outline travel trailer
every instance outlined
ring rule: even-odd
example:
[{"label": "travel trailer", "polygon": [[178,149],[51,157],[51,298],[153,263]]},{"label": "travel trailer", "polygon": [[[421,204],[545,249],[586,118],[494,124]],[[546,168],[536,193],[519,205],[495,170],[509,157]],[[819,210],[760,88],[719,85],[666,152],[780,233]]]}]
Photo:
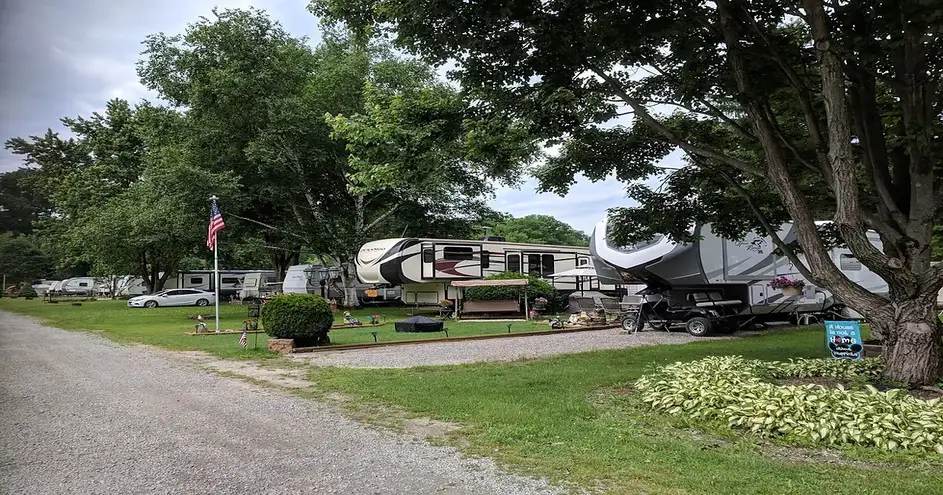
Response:
[{"label": "travel trailer", "polygon": [[[277,290],[279,285],[276,280],[276,275],[274,271],[261,271],[257,272],[246,273],[242,281],[241,288],[238,292],[239,299],[244,300],[258,299],[262,296]],[[223,280],[223,286],[225,286],[225,277]]]},{"label": "travel trailer", "polygon": [[[489,275],[508,271],[526,273],[541,277],[576,268],[593,266],[589,248],[504,242],[503,238],[490,237],[480,241],[439,239],[399,238],[373,241],[362,246],[356,259],[357,278],[364,284],[386,284],[402,287],[404,304],[437,304],[443,299],[456,299],[456,289],[451,286],[451,281],[482,279]],[[613,284],[599,285],[598,279],[589,284],[578,285],[574,280],[565,279],[554,282],[555,287],[565,293],[581,289],[603,292],[616,293],[620,290]]]},{"label": "travel trailer", "polygon": [[[796,321],[802,313],[861,319],[859,314],[844,306],[829,293],[807,281],[801,293],[795,296],[788,296],[769,286],[772,279],[783,276],[804,280],[796,268],[787,258],[775,254],[772,239],[751,233],[739,241],[721,238],[712,232],[709,224],[696,226],[693,232],[703,238],[690,244],[678,244],[663,236],[630,246],[615,246],[607,240],[607,219],[596,224],[592,235],[590,248],[599,277],[613,282],[646,284],[649,299],[667,297],[670,307],[683,306],[721,308],[725,314],[734,316],[742,322]],[[886,282],[863,265],[845,247],[830,250],[832,261],[853,281],[873,293],[886,294],[888,290]],[[779,236],[787,243],[793,242],[796,234],[792,223],[780,226]],[[880,250],[881,242],[876,233],[868,232],[869,240]]]},{"label": "travel trailer", "polygon": [[76,277],[63,280],[61,284],[55,287],[55,294],[60,295],[73,295],[94,296],[107,294],[109,290],[108,286],[94,277]]},{"label": "travel trailer", "polygon": [[[339,268],[308,264],[288,267],[283,285],[283,293],[306,293],[320,295],[338,301],[342,301],[344,296],[340,278]],[[361,304],[377,304],[396,303],[400,301],[401,289],[384,284],[369,284],[359,283],[354,286]],[[322,280],[324,283],[322,293]]]}]

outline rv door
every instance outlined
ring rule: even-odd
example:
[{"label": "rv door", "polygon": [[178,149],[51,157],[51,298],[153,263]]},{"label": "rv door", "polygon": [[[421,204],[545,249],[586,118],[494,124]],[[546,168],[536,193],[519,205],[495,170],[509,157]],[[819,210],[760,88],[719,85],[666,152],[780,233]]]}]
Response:
[{"label": "rv door", "polygon": [[420,255],[421,257],[421,279],[426,280],[435,278],[435,271],[436,247],[434,243],[422,243]]}]

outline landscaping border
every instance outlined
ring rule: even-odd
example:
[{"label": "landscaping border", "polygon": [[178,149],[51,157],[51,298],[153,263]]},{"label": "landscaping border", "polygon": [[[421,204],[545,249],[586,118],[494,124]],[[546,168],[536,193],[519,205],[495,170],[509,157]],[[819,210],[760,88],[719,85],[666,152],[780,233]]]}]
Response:
[{"label": "landscaping border", "polygon": [[291,353],[328,352],[400,345],[432,343],[451,342],[471,340],[480,340],[519,337],[558,334],[610,329],[622,327],[620,323],[555,330],[545,330],[483,335],[477,335],[457,337],[446,337],[430,339],[415,339],[384,342],[345,344],[311,347],[292,348]]}]

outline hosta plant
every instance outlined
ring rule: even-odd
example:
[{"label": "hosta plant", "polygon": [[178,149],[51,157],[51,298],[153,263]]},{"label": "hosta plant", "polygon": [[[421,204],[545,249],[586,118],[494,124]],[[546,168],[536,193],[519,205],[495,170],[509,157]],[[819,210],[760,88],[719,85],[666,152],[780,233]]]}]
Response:
[{"label": "hosta plant", "polygon": [[785,362],[762,362],[735,356],[716,356],[696,361],[668,365],[636,382],[642,400],[657,411],[694,418],[725,420],[731,427],[745,429],[761,435],[801,438],[829,445],[863,445],[889,450],[909,449],[934,450],[943,455],[943,403],[940,399],[922,400],[897,389],[882,392],[868,384],[861,390],[847,390],[840,385],[834,388],[814,384],[782,386],[770,382],[768,378],[805,377],[824,377],[844,380],[858,378],[873,379],[881,375],[882,360],[851,361],[847,360],[808,359]]}]

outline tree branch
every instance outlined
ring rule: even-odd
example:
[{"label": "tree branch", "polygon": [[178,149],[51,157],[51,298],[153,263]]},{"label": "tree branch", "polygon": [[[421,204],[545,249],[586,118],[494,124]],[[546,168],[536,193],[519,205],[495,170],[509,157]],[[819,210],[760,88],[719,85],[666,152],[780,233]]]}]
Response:
[{"label": "tree branch", "polygon": [[823,243],[807,203],[790,172],[783,150],[761,104],[750,96],[754,93],[752,81],[747,76],[746,63],[742,55],[736,18],[731,9],[730,0],[717,0],[721,26],[727,46],[731,70],[741,98],[741,103],[753,122],[754,128],[767,156],[769,179],[777,189],[785,207],[794,221],[798,240],[804,251],[810,267],[817,276],[814,280],[843,299],[854,308],[866,314],[884,305],[885,300],[848,279],[834,263]]},{"label": "tree branch", "polygon": [[[688,106],[677,103],[666,102],[663,104],[672,104],[688,110],[697,113],[718,118],[727,124],[743,137],[753,140],[757,139],[755,135],[747,129],[731,118],[709,101],[703,98],[696,98],[696,100],[707,108],[709,112],[698,111]],[[649,58],[646,62],[661,75],[672,80],[676,83],[680,83],[679,79],[669,74]]]},{"label": "tree branch", "polygon": [[397,203],[387,211],[380,215],[364,228],[362,232],[367,232],[371,230],[375,226],[387,218],[391,215],[400,207],[402,203]]},{"label": "tree branch", "polygon": [[779,248],[790,261],[807,280],[819,282],[815,276],[796,254],[794,250],[779,237],[778,230],[773,227],[766,216],[756,204],[752,196],[737,182],[726,172],[721,170],[720,174],[748,204],[764,229],[771,238],[773,243]]},{"label": "tree branch", "polygon": [[834,221],[844,241],[857,258],[887,281],[909,295],[916,295],[920,291],[915,275],[909,270],[901,270],[907,260],[890,258],[870,242],[862,218],[856,171],[856,163],[851,146],[850,112],[845,90],[845,79],[840,58],[830,48],[831,37],[827,17],[821,0],[803,0],[808,16],[822,75],[823,96],[829,130],[828,157],[835,175],[834,188],[836,196],[836,210]]},{"label": "tree branch", "polygon": [[306,239],[296,233],[285,230],[260,221],[236,215],[232,213],[228,213],[228,216],[241,220],[255,224],[273,231],[278,232],[297,239],[302,241],[306,241]]},{"label": "tree branch", "polygon": [[751,175],[765,176],[765,172],[742,161],[717,151],[707,149],[688,142],[681,138],[652,116],[644,104],[629,95],[618,80],[592,64],[587,63],[588,67],[608,84],[614,92],[620,96],[626,104],[632,107],[638,117],[646,124],[664,136],[668,141],[689,153],[724,163]]}]

